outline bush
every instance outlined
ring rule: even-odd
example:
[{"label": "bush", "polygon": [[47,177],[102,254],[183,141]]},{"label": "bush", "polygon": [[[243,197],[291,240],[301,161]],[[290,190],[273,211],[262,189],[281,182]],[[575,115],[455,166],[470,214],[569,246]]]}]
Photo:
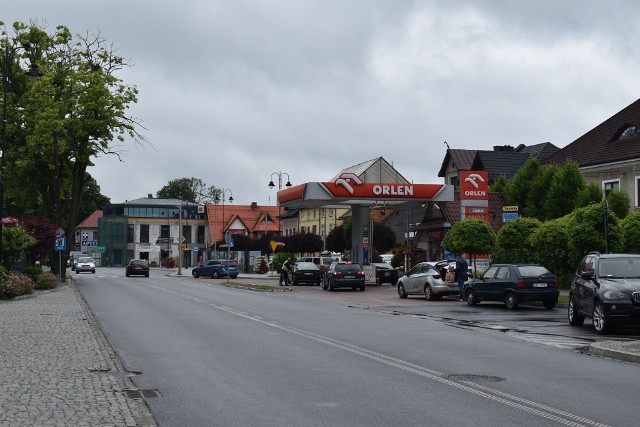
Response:
[{"label": "bush", "polygon": [[56,288],[58,283],[58,279],[56,275],[50,272],[44,272],[39,275],[35,280],[35,289],[41,290],[45,290],[52,289]]},{"label": "bush", "polygon": [[255,260],[254,269],[254,273],[264,274],[268,272],[269,270],[267,260],[268,259],[264,256],[257,256]]},{"label": "bush", "polygon": [[162,267],[167,268],[174,268],[177,266],[177,262],[176,258],[170,257],[169,257],[162,260]]},{"label": "bush", "polygon": [[23,274],[27,275],[29,277],[35,282],[37,281],[38,276],[40,276],[43,272],[42,268],[34,266],[29,266],[31,267],[27,267],[23,270]]},{"label": "bush", "polygon": [[13,272],[8,275],[3,274],[0,280],[0,298],[9,299],[19,296],[33,293],[34,288],[34,284],[30,277],[21,273],[13,273]]}]

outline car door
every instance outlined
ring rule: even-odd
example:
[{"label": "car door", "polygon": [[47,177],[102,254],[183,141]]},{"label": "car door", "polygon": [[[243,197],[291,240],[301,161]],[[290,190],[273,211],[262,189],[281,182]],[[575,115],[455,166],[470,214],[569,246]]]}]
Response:
[{"label": "car door", "polygon": [[583,258],[576,273],[576,276],[572,284],[576,307],[578,311],[590,316],[593,308],[593,299],[596,291],[595,276],[596,260],[595,256],[590,255]]},{"label": "car door", "polygon": [[515,289],[515,275],[513,271],[512,272],[513,266],[500,266],[497,271],[489,286],[489,290],[490,294],[492,300],[497,300],[499,301],[503,299],[507,289]]},{"label": "car door", "polygon": [[473,288],[477,299],[490,299],[491,293],[490,288],[495,275],[498,270],[499,266],[492,266],[485,272],[481,278],[474,280]]},{"label": "car door", "polygon": [[412,268],[408,271],[406,277],[403,281],[405,287],[405,291],[410,294],[421,293],[423,292],[421,278],[423,274],[423,264],[418,264]]}]

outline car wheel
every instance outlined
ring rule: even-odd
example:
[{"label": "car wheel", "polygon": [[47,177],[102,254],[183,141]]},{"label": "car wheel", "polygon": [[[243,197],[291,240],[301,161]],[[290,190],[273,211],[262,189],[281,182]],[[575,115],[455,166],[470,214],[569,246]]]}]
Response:
[{"label": "car wheel", "polygon": [[434,299],[434,295],[432,290],[428,284],[426,284],[424,288],[424,293],[425,299],[429,301],[433,301]]},{"label": "car wheel", "polygon": [[145,276],[146,277],[148,278],[149,277],[149,273],[146,273]]},{"label": "car wheel", "polygon": [[407,294],[403,285],[404,284],[400,282],[399,284],[398,282],[398,294],[400,298],[405,299],[408,297],[408,294]]},{"label": "car wheel", "polygon": [[594,331],[598,334],[604,334],[608,333],[609,326],[608,324],[608,320],[605,313],[604,308],[601,302],[597,302],[594,307],[592,318],[593,325]]},{"label": "car wheel", "polygon": [[328,286],[328,290],[330,291],[334,291],[334,289],[333,285],[331,281],[329,281]]},{"label": "car wheel", "polygon": [[218,279],[219,277],[219,273],[216,269],[215,272],[214,270],[211,276],[212,279]]},{"label": "car wheel", "polygon": [[95,274],[95,270],[92,270],[92,274]]},{"label": "car wheel", "polygon": [[505,296],[505,304],[507,309],[512,310],[517,308],[518,304],[517,300],[513,292],[508,292]]},{"label": "car wheel", "polygon": [[80,271],[78,270],[76,270],[76,274],[80,274]]},{"label": "car wheel", "polygon": [[366,288],[365,286],[361,286],[360,289],[361,292],[364,292]]},{"label": "car wheel", "polygon": [[468,289],[465,295],[465,299],[467,303],[467,304],[472,306],[477,304],[479,301],[477,300],[475,292],[471,289]]},{"label": "car wheel", "polygon": [[230,279],[235,279],[239,276],[236,275],[234,275],[230,277],[232,278]]},{"label": "car wheel", "polygon": [[579,326],[583,325],[585,317],[579,314],[578,313],[575,304],[573,296],[570,296],[568,307],[568,318],[570,326]]},{"label": "car wheel", "polygon": [[543,304],[546,310],[547,309],[552,309],[555,307],[556,303],[556,301],[554,300],[545,300],[544,299]]},{"label": "car wheel", "polygon": [[328,287],[326,282],[324,279],[322,283],[322,288],[323,290],[327,290]]},{"label": "car wheel", "polygon": [[199,276],[198,271],[194,270],[192,270],[192,275],[194,278],[198,278]]},{"label": "car wheel", "polygon": [[125,274],[126,277],[130,277],[130,274],[128,273]]}]

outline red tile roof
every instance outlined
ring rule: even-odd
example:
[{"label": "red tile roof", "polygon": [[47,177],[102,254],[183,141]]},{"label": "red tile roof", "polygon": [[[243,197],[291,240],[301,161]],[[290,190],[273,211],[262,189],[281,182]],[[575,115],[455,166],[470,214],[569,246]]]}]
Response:
[{"label": "red tile roof", "polygon": [[98,223],[99,219],[103,217],[103,211],[101,210],[96,210],[79,224],[76,228],[98,228]]},{"label": "red tile roof", "polygon": [[238,219],[246,229],[247,236],[255,238],[256,233],[264,233],[265,229],[265,216],[268,215],[268,220],[266,225],[268,233],[278,233],[280,230],[280,222],[277,218],[282,209],[276,206],[259,206],[256,204],[249,205],[213,204],[206,204],[211,242],[223,240],[225,231]]}]

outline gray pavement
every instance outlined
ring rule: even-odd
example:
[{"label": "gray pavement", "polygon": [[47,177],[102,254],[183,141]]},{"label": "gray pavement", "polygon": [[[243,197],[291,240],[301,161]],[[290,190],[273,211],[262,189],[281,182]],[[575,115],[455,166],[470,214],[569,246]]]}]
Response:
[{"label": "gray pavement", "polygon": [[127,376],[79,293],[72,284],[60,284],[59,288],[48,291],[37,291],[33,294],[6,301],[0,301],[0,426],[156,426],[144,399],[127,397],[126,391],[136,388]]},{"label": "gray pavement", "polygon": [[[156,426],[155,422],[143,398],[129,397],[136,389],[117,357],[99,328],[81,296],[70,279],[54,290],[40,291],[8,301],[0,301],[0,426]],[[640,364],[640,341],[602,341],[591,345],[590,353]],[[234,282],[269,285],[279,290],[277,274],[241,274]],[[167,275],[177,275],[177,270],[162,269]],[[182,276],[190,276],[190,269],[183,269]]]}]

